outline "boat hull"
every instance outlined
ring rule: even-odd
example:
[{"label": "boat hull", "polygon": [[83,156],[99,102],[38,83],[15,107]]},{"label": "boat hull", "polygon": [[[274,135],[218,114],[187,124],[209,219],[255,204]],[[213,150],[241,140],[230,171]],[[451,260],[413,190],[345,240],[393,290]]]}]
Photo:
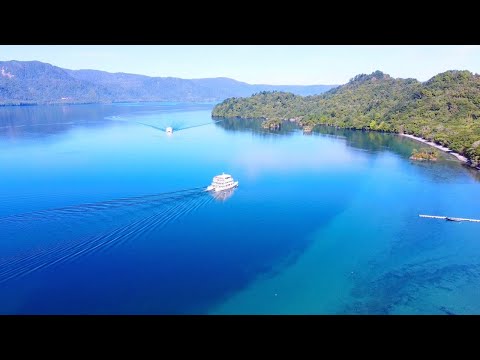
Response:
[{"label": "boat hull", "polygon": [[207,187],[206,191],[210,191],[219,192],[227,190],[234,188],[238,186],[238,180],[231,185],[227,187],[215,187],[211,185]]}]

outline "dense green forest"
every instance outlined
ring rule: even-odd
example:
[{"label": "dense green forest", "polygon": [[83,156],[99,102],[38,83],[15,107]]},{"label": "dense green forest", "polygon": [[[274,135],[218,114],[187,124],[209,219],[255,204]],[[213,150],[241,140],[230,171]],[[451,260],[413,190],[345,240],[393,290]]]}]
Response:
[{"label": "dense green forest", "polygon": [[466,156],[474,166],[480,165],[480,75],[465,71],[452,70],[437,75],[423,83],[413,79],[396,79],[379,71],[369,74],[357,75],[346,84],[330,90],[320,95],[308,96],[300,96],[284,92],[261,92],[246,98],[228,98],[213,109],[212,115],[216,117],[241,118],[262,118],[270,120],[286,120],[295,118],[301,126],[312,126],[321,124],[344,128],[381,131],[412,134],[438,143]]},{"label": "dense green forest", "polygon": [[227,78],[183,79],[171,77],[153,77],[124,73],[109,73],[104,71],[90,70],[70,70],[37,61],[0,61],[0,105],[80,103],[128,102],[151,101],[219,101],[232,96],[249,96],[255,92],[275,90],[287,91],[301,95],[319,94],[333,88],[333,85],[314,85],[304,86],[282,85],[253,85]]}]

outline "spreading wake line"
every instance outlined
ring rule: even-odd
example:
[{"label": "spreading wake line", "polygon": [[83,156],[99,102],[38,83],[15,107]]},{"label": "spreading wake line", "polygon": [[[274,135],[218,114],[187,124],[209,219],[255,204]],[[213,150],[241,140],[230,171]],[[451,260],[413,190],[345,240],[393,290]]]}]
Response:
[{"label": "spreading wake line", "polygon": [[[214,124],[222,121],[224,120],[219,120],[215,121],[210,121],[206,123],[195,125],[185,127],[181,127],[177,128],[178,127],[173,127],[173,130],[176,132],[197,127],[205,126]],[[157,130],[164,132],[166,131],[166,127],[159,127],[154,125],[136,121],[133,122],[135,123],[150,127]],[[112,116],[114,117],[105,117],[105,119],[116,121],[118,121],[131,122],[129,121],[123,120],[117,117]]]},{"label": "spreading wake line", "polygon": [[173,207],[168,206],[150,215],[134,221],[126,225],[118,227],[111,231],[94,236],[88,236],[76,240],[58,244],[26,254],[12,258],[0,260],[0,284],[52,266],[74,260],[92,253],[100,251],[105,251],[114,247],[119,246],[127,241],[135,241],[140,237],[148,235],[155,230],[159,230],[183,216],[189,214],[213,200],[212,197],[203,192],[199,192],[188,197],[183,197],[174,202]]},{"label": "spreading wake line", "polygon": [[188,196],[206,189],[206,187],[197,187],[169,192],[159,193],[139,196],[122,198],[108,200],[91,203],[87,203],[56,208],[47,209],[11,215],[0,217],[0,223],[4,221],[29,220],[36,216],[41,217],[42,215],[46,215],[71,212],[69,213],[76,213],[74,212],[83,213],[86,209],[99,210],[109,209],[111,208],[121,206],[135,205],[148,202],[162,201],[176,198],[182,196]]}]

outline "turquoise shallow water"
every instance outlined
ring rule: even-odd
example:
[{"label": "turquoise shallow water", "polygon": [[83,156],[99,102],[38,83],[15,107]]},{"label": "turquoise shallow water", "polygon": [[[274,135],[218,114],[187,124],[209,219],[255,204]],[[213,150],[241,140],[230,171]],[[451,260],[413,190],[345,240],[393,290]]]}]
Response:
[{"label": "turquoise shallow water", "polygon": [[[480,225],[419,218],[419,214],[480,218],[477,196],[480,176],[445,154],[436,164],[414,163],[408,159],[412,149],[424,145],[394,135],[322,128],[307,136],[288,123],[279,134],[262,131],[259,121],[210,119],[212,104],[151,103],[102,105],[0,107],[0,314],[475,314],[480,313],[480,249],[478,235]],[[219,199],[202,191],[214,175],[223,172],[231,173],[241,186]],[[175,128],[172,137],[161,130],[169,126]]]}]

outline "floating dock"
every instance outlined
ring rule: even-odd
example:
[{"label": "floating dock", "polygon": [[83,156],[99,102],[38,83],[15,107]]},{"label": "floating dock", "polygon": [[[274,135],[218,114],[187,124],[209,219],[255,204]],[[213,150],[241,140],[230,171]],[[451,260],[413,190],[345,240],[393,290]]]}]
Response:
[{"label": "floating dock", "polygon": [[480,220],[478,219],[459,218],[455,217],[440,216],[426,215],[420,214],[419,217],[426,218],[442,219],[445,220],[459,222],[463,221],[474,222],[480,223]]}]

